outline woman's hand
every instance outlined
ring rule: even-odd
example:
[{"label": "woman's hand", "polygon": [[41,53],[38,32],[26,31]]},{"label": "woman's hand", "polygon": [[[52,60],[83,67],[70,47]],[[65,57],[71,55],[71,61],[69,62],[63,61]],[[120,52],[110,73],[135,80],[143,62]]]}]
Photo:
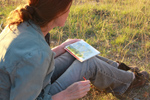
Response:
[{"label": "woman's hand", "polygon": [[88,80],[84,80],[86,81],[82,81],[76,82],[71,85],[66,89],[52,96],[52,99],[55,100],[73,100],[81,98],[85,96],[90,89],[90,81]]},{"label": "woman's hand", "polygon": [[64,53],[65,53],[65,48],[64,50],[65,46],[66,46],[70,44],[74,43],[81,40],[82,39],[68,39],[60,45],[54,48],[52,48],[52,52],[53,50],[56,54],[55,57],[56,57]]},{"label": "woman's hand", "polygon": [[88,80],[84,81],[82,81],[76,82],[71,85],[65,90],[64,89],[65,93],[65,96],[66,100],[72,100],[81,98],[85,96],[90,89],[90,81]]},{"label": "woman's hand", "polygon": [[64,48],[68,45],[76,42],[82,40],[80,39],[68,39],[59,46],[63,46],[61,47]]}]

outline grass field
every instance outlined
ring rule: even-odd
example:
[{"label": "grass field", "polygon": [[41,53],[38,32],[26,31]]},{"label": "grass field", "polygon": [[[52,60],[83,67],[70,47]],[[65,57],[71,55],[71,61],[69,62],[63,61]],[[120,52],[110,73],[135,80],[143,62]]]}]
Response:
[{"label": "grass field", "polygon": [[[82,0],[82,2],[77,2],[72,5],[70,13],[65,26],[62,28],[58,27],[54,29],[50,32],[51,34],[51,47],[55,46],[62,43],[64,41],[69,38],[78,38],[83,39],[94,47],[101,52],[101,56],[114,60],[118,60],[124,62],[128,65],[133,65],[138,66],[141,70],[145,70],[150,72],[150,20],[150,0],[99,0],[99,2],[93,2],[89,0]],[[122,96],[125,98],[120,100],[150,100],[150,84],[148,84],[141,88],[135,89]],[[101,92],[93,87],[86,97],[78,100],[119,100],[111,94],[105,94]],[[11,6],[2,6],[0,9],[0,23],[5,22],[6,17],[11,10],[15,8]]]}]

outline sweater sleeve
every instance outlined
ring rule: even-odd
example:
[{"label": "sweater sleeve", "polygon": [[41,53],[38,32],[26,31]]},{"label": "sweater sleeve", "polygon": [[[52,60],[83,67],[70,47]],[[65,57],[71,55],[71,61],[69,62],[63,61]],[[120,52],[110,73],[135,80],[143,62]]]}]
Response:
[{"label": "sweater sleeve", "polygon": [[[51,60],[52,62],[52,58],[48,53],[38,50],[34,50],[36,51],[27,54],[17,65],[13,70],[11,74],[13,76],[11,80],[12,82],[12,84],[10,92],[10,100],[35,100],[39,95],[40,94],[43,87],[44,81],[45,79],[50,66]],[[39,99],[42,100],[45,98],[48,100],[51,100],[51,95],[49,94],[48,94],[44,96],[46,96],[46,97]]]}]

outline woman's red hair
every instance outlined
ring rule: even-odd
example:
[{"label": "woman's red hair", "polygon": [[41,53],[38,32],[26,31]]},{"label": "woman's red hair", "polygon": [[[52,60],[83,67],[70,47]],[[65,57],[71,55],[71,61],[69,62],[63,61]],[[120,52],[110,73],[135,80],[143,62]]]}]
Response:
[{"label": "woman's red hair", "polygon": [[[69,5],[70,6],[72,2],[72,0],[27,0],[27,4],[26,5],[22,7],[18,7],[18,8],[11,12],[8,18],[8,22],[7,22],[9,26],[14,25],[18,25],[23,22],[25,21],[32,20],[33,22],[41,27],[42,27],[46,26],[49,22],[58,17],[62,14],[66,12]],[[30,9],[26,9],[30,7],[31,8],[33,9],[34,13],[31,13]],[[27,7],[28,5],[29,7]]]}]

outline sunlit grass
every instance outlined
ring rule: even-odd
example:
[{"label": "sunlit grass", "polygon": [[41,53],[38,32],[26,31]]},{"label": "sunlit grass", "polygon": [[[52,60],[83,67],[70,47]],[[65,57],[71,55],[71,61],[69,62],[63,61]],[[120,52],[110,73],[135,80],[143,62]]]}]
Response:
[{"label": "sunlit grass", "polygon": [[[85,4],[72,6],[70,14],[68,19],[64,28],[56,28],[50,32],[53,34],[51,35],[56,34],[56,29],[59,34],[59,30],[63,31],[63,35],[64,37],[75,38],[80,38],[84,39],[88,42],[93,45],[101,51],[102,51],[101,55],[105,55],[111,53],[106,51],[112,49],[114,50],[112,51],[120,54],[121,52],[120,48],[129,49],[139,49],[138,52],[139,53],[143,54],[143,48],[144,50],[146,44],[145,43],[146,37],[149,37],[149,32],[150,28],[149,23],[149,13],[146,13],[150,10],[149,6],[148,8],[149,2],[147,1],[137,1],[133,0],[129,1],[128,0],[126,1],[122,1],[114,2],[109,1],[109,3],[103,2],[98,3],[98,4],[93,2],[92,4],[86,3]],[[135,42],[138,43],[136,46],[141,48],[132,48]],[[62,41],[63,41],[67,38],[62,38],[61,42]],[[104,50],[105,52],[101,49],[106,49],[108,50]]]}]

